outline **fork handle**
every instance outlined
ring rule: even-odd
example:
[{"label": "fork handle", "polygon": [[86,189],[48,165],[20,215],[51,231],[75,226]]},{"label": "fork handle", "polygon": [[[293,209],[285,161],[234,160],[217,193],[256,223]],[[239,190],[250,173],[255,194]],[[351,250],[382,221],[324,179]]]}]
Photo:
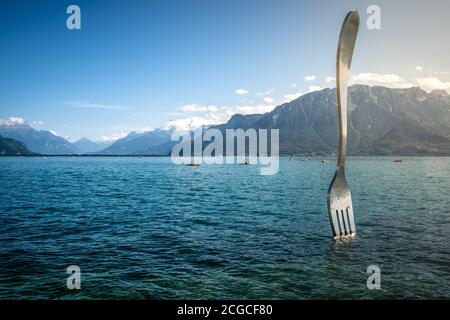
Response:
[{"label": "fork handle", "polygon": [[359,15],[357,11],[350,11],[347,15],[342,25],[338,43],[336,65],[336,81],[337,101],[339,125],[339,139],[338,154],[337,167],[343,171],[345,167],[345,160],[347,144],[347,111],[348,89],[348,78],[355,44],[359,26]]}]

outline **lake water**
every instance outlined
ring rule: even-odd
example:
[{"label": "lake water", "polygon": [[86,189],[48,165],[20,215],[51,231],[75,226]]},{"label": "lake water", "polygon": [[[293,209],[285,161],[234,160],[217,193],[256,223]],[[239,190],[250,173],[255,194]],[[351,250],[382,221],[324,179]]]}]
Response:
[{"label": "lake water", "polygon": [[[393,163],[391,158],[349,158],[347,174],[352,193],[358,236],[352,243],[335,243],[331,240],[326,201],[327,189],[335,168],[334,160],[322,164],[318,158],[305,161],[281,159],[279,174],[272,176],[260,176],[258,166],[220,165],[205,165],[197,168],[173,165],[169,158],[104,157],[2,157],[0,164],[0,299],[163,299],[167,298],[206,299],[229,298],[244,299],[399,298],[450,298],[450,158],[403,158],[403,163]],[[81,269],[81,290],[68,290],[66,286],[66,267],[77,264]],[[381,270],[381,290],[367,290],[367,270],[369,265],[378,265]]]}]

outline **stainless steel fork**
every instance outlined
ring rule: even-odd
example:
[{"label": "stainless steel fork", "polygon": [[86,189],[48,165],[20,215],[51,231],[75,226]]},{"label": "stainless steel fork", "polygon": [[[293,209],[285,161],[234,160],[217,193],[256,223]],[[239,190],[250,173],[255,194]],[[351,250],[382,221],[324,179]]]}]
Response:
[{"label": "stainless steel fork", "polygon": [[328,191],[328,212],[334,238],[336,240],[355,237],[356,233],[352,202],[350,190],[345,175],[345,161],[347,138],[347,109],[348,87],[348,77],[354,48],[359,27],[359,15],[357,11],[352,11],[347,14],[341,28],[337,50],[336,73],[336,86],[339,124],[339,147],[336,172],[330,184]]}]

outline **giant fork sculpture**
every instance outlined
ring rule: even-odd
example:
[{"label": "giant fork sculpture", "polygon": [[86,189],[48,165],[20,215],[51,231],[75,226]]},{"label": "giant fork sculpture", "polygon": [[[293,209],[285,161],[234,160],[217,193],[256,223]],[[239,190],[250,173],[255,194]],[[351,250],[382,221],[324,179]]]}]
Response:
[{"label": "giant fork sculpture", "polygon": [[349,71],[359,26],[359,16],[357,11],[351,11],[346,16],[341,29],[337,50],[336,73],[336,83],[337,101],[339,124],[339,147],[336,172],[330,184],[328,191],[328,211],[334,239],[338,240],[344,238],[353,238],[356,234],[351,195],[350,190],[345,175],[345,161],[347,138],[347,113],[348,81]]}]

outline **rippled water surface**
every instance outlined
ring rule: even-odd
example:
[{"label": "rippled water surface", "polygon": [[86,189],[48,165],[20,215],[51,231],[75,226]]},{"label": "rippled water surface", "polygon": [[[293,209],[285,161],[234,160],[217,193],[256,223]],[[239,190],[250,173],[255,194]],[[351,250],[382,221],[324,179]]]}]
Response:
[{"label": "rippled water surface", "polygon": [[[72,299],[259,298],[315,299],[330,298],[450,298],[450,158],[403,158],[403,163],[393,163],[391,158],[352,158],[348,160],[348,178],[352,191],[358,236],[353,242],[336,244],[331,241],[326,203],[327,189],[334,172],[335,163],[321,163],[319,158],[306,161],[281,159],[279,174],[272,176],[260,176],[258,166],[220,165],[204,165],[197,168],[173,165],[169,158],[104,157],[55,157],[0,158],[0,299]],[[74,264],[81,267],[81,290],[69,291],[66,286],[66,267]],[[378,265],[381,269],[381,290],[367,290],[368,265]]]}]

